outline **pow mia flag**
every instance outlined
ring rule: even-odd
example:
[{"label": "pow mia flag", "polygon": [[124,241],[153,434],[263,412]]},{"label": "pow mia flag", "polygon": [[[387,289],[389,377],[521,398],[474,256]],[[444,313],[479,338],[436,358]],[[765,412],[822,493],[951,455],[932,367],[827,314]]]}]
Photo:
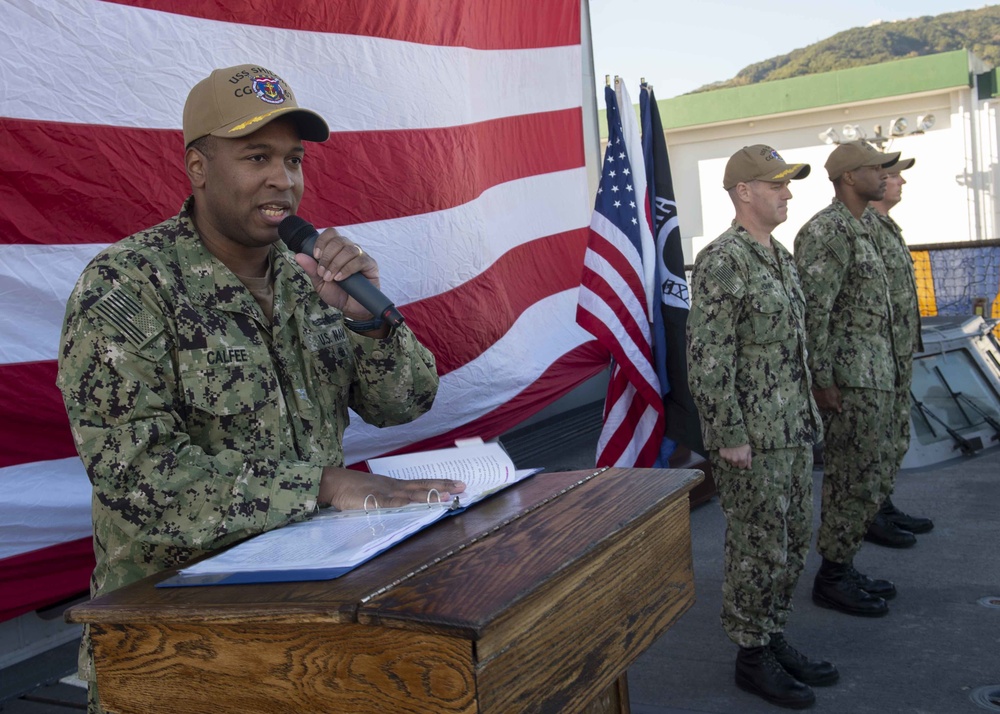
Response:
[{"label": "pow mia flag", "polygon": [[[698,413],[690,393],[686,359],[686,324],[690,303],[689,291],[685,273],[679,222],[666,144],[657,104],[651,87],[643,83],[640,99],[644,162],[646,167],[649,206],[653,209],[653,234],[656,242],[658,280],[661,298],[660,310],[654,312],[654,358],[663,394],[665,413],[665,437],[696,452],[704,454]],[[666,466],[675,445],[664,442],[659,465]]]}]

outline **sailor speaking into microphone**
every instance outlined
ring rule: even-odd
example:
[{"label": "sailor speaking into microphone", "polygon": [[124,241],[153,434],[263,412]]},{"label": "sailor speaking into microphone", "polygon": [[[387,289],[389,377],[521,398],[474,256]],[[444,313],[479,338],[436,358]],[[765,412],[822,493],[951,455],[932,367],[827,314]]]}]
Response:
[{"label": "sailor speaking into microphone", "polygon": [[[378,427],[408,422],[430,409],[439,385],[434,359],[379,290],[376,259],[332,229],[319,234],[295,215],[304,193],[305,143],[326,141],[330,130],[320,114],[300,107],[290,86],[273,70],[257,63],[217,69],[190,90],[183,112],[183,165],[192,190],[178,214],[107,247],[86,267],[69,299],[61,341],[57,383],[63,395],[77,448],[93,486],[93,519],[96,562],[91,591],[95,597],[264,531],[304,518],[321,506],[360,510],[368,496],[391,508],[419,500],[436,488],[444,501],[465,489],[461,482],[441,479],[403,480],[345,469],[342,440],[351,410]],[[89,680],[90,711],[101,711],[88,634],[84,633],[80,675]],[[287,237],[303,253],[291,253],[279,240],[279,224],[291,227]]]}]

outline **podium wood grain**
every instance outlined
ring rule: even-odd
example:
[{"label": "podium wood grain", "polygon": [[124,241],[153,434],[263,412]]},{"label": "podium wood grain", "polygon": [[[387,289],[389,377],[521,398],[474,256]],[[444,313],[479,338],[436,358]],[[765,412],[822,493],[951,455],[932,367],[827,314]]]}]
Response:
[{"label": "podium wood grain", "polygon": [[90,624],[95,649],[99,691],[108,711],[140,714],[214,712],[375,712],[491,714],[629,712],[625,669],[694,602],[687,494],[702,478],[699,471],[612,469],[602,472],[539,474],[456,516],[440,521],[336,581],[160,589],[153,584],[173,574],[171,570],[71,609],[70,620]]}]

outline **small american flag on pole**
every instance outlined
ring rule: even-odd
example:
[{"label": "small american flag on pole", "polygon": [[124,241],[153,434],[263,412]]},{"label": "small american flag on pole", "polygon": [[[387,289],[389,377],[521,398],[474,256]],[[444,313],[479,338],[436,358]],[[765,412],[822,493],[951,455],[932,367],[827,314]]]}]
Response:
[{"label": "small american flag on pole", "polygon": [[652,466],[657,459],[664,430],[664,410],[651,347],[650,316],[653,300],[655,246],[650,228],[648,199],[637,123],[630,99],[622,83],[617,80],[619,96],[608,86],[605,91],[607,108],[608,142],[591,224],[577,311],[577,322],[595,337],[611,353],[613,364],[604,411],[604,424],[597,448],[596,466]]}]

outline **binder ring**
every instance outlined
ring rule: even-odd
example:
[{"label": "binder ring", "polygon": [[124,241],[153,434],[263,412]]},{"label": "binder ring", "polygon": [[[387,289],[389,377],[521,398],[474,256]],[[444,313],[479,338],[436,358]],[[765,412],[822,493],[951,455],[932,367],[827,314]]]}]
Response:
[{"label": "binder ring", "polygon": [[428,490],[427,499],[427,504],[429,508],[433,505],[431,499],[432,494],[437,494],[437,504],[442,506],[442,501],[440,492],[436,488],[432,488]]},{"label": "binder ring", "polygon": [[378,504],[377,499],[374,494],[368,494],[365,499],[363,506],[366,513],[370,512],[368,506],[369,499],[371,499],[374,504],[373,510],[377,511],[379,507]]}]

